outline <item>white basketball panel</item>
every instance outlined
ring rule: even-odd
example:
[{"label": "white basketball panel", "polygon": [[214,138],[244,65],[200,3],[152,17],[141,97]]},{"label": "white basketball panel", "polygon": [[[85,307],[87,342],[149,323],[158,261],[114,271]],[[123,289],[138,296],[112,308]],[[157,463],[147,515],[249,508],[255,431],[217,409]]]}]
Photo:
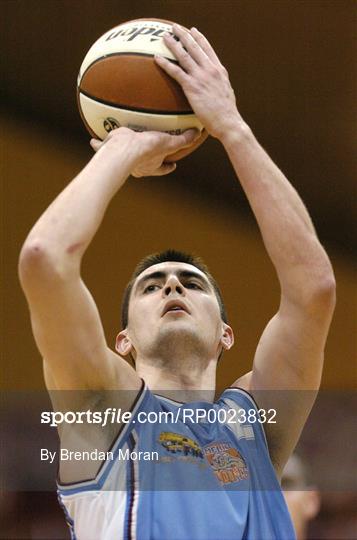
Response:
[{"label": "white basketball panel", "polygon": [[148,21],[140,20],[125,23],[113,28],[100,37],[92,46],[86,55],[80,68],[78,79],[78,85],[87,68],[99,58],[111,54],[128,52],[134,54],[159,54],[171,59],[176,60],[174,56],[165,45],[163,39],[164,32],[170,32],[172,28],[170,24],[157,21]]},{"label": "white basketball panel", "polygon": [[[122,126],[130,128],[139,131],[145,131],[150,130],[172,132],[178,133],[191,128],[203,129],[203,125],[194,114],[184,114],[180,115],[174,114],[157,114],[132,111],[100,103],[80,93],[79,98],[80,107],[88,125],[97,135],[102,141],[106,137],[112,124],[112,128]],[[116,127],[115,122],[118,124]],[[105,128],[106,124],[107,130]]]}]

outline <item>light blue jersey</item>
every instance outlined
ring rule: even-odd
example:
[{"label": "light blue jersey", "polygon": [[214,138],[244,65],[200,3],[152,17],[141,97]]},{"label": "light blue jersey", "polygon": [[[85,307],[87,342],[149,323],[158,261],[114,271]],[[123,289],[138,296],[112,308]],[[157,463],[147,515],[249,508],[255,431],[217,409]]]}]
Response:
[{"label": "light blue jersey", "polygon": [[[294,540],[295,536],[288,511],[270,459],[262,426],[252,414],[248,422],[249,411],[258,411],[250,395],[243,390],[231,388],[225,391],[216,403],[198,402],[182,404],[154,394],[145,386],[140,392],[132,410],[132,421],[125,426],[111,448],[114,458],[104,462],[95,479],[70,485],[59,485],[59,497],[74,539],[83,540]],[[192,412],[199,409],[208,411],[204,421],[188,421]],[[154,420],[161,414],[161,421],[141,421],[149,412]]]}]

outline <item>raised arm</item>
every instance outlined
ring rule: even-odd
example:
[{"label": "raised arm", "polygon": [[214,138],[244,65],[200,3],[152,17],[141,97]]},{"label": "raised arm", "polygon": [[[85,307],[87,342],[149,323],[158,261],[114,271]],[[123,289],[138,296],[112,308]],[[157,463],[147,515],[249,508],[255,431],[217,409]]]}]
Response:
[{"label": "raised arm", "polygon": [[136,133],[124,127],[112,132],[103,143],[92,140],[92,146],[97,152],[87,165],[54,201],[39,219],[27,237],[21,252],[19,264],[20,281],[28,301],[35,340],[44,359],[46,383],[50,389],[115,389],[126,388],[135,390],[140,388],[140,380],[130,365],[107,347],[101,322],[95,303],[80,276],[82,257],[101,223],[108,205],[130,174],[137,176],[166,174],[174,170],[175,164],[162,164],[165,156],[190,144],[198,134],[192,130],[175,137],[160,133]]},{"label": "raised arm", "polygon": [[261,147],[249,130],[237,125],[234,135],[225,138],[223,142],[256,217],[267,251],[275,267],[281,287],[280,309],[266,326],[257,348],[248,388],[262,408],[275,408],[277,412],[277,424],[265,424],[272,459],[279,475],[296,444],[315,399],[320,383],[323,365],[324,348],[335,302],[335,282],[330,262],[318,239],[306,209],[296,191]]},{"label": "raised arm", "polygon": [[309,215],[297,192],[259,144],[237,110],[235,96],[229,81],[228,74],[205,37],[195,29],[188,32],[174,25],[174,30],[180,42],[168,36],[165,42],[178,58],[180,66],[175,65],[162,58],[156,59],[159,65],[180,83],[192,107],[209,133],[221,141],[226,150],[256,218],[266,248],[278,275],[281,288],[281,298],[279,310],[269,323],[264,332],[257,348],[252,371],[234,384],[243,386],[253,394],[262,408],[275,408],[278,412],[276,425],[265,425],[271,457],[279,474],[295,445],[312,406],[321,378],[324,347],[335,303],[335,282],[330,262],[317,237]]}]

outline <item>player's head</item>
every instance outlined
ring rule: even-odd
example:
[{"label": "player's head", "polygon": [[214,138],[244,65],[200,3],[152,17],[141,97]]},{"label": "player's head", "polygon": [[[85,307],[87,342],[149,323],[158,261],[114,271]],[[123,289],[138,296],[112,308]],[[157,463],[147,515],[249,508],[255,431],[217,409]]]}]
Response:
[{"label": "player's head", "polygon": [[301,459],[297,454],[293,454],[288,461],[285,467],[282,478],[282,487],[285,499],[287,503],[297,536],[297,540],[304,540],[306,537],[308,523],[316,516],[319,511],[320,505],[320,497],[319,492],[308,483],[306,468]]},{"label": "player's head", "polygon": [[198,257],[174,250],[168,250],[147,256],[136,266],[131,279],[124,292],[122,307],[122,329],[117,338],[117,350],[122,354],[131,354],[135,358],[137,354],[159,356],[169,353],[169,347],[180,347],[180,351],[196,349],[198,355],[200,347],[207,348],[217,347],[217,356],[233,344],[233,334],[227,323],[227,316],[220,289],[203,261]]}]

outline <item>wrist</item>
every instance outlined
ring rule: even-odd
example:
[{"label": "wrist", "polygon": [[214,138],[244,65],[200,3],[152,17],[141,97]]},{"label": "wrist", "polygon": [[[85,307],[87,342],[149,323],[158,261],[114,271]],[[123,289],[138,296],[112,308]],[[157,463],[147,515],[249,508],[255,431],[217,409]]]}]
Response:
[{"label": "wrist", "polygon": [[241,143],[252,135],[252,132],[249,126],[244,121],[239,115],[230,121],[225,124],[224,130],[222,130],[218,138],[228,152],[231,147]]},{"label": "wrist", "polygon": [[98,156],[102,155],[103,158],[109,162],[115,167],[117,166],[128,171],[128,176],[136,165],[139,158],[139,152],[138,145],[129,137],[116,135],[116,137],[111,138],[105,143],[97,154]]},{"label": "wrist", "polygon": [[[137,133],[125,128],[120,128],[120,130],[116,130],[108,135],[108,137],[100,149],[94,157],[94,159],[104,160],[112,169],[116,169],[127,176],[130,175],[140,161],[142,152],[142,147],[137,139]],[[126,131],[119,131],[122,129]]]}]

